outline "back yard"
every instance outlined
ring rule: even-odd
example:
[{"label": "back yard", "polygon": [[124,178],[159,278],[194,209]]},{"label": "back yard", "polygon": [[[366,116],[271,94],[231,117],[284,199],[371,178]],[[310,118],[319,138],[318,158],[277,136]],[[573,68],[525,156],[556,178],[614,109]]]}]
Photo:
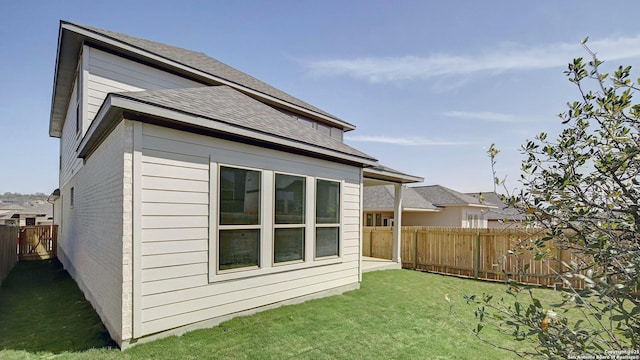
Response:
[{"label": "back yard", "polygon": [[[54,356],[61,359],[90,359],[97,358],[118,359],[159,358],[198,359],[202,358],[241,359],[271,358],[276,359],[387,359],[391,358],[422,359],[511,359],[514,354],[494,348],[479,341],[451,316],[445,294],[450,298],[456,312],[469,326],[475,326],[474,308],[465,304],[464,294],[504,294],[504,284],[482,282],[405,270],[391,270],[366,273],[360,290],[234,319],[214,328],[194,331],[181,337],[172,337],[134,347],[123,352],[114,347],[96,314],[57,260],[18,263],[0,289],[0,358],[36,358]],[[508,345],[511,339],[498,333],[483,330],[484,336],[499,344]],[[544,289],[546,298],[559,300],[560,294]],[[531,344],[520,343],[521,348]]]}]

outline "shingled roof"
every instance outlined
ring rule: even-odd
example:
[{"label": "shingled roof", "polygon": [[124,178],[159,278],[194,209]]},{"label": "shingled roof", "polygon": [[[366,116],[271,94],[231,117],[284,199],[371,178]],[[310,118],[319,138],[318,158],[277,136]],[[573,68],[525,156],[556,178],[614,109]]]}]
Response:
[{"label": "shingled roof", "polygon": [[460,205],[467,206],[471,205],[493,207],[493,204],[486,202],[480,202],[479,199],[473,197],[445,187],[440,185],[431,185],[429,186],[413,187],[414,190],[424,198],[437,206],[445,206]]},{"label": "shingled roof", "polygon": [[[318,131],[308,127],[277,110],[238,91],[227,86],[216,86],[118,93],[111,95],[118,97],[135,100],[167,109],[171,109],[205,118],[237,127],[310,145],[374,161],[374,158]],[[216,125],[212,121],[211,128],[215,129]]]},{"label": "shingled roof", "polygon": [[[388,210],[392,211],[394,208],[394,203],[395,193],[393,185],[381,185],[377,186],[364,186],[363,205],[364,210]],[[402,187],[402,193],[403,209],[424,210],[431,210],[435,211],[439,210],[438,208],[418,194],[413,188],[407,187]]]},{"label": "shingled roof", "polygon": [[355,126],[335,116],[215,59],[203,53],[185,49],[90,26],[61,21],[60,26],[59,45],[56,63],[56,74],[54,82],[50,129],[50,136],[59,136],[76,68],[78,51],[84,42],[115,52],[180,73],[184,76],[190,77],[206,85],[216,85],[225,84],[252,96],[260,98],[265,102],[324,121],[333,123],[347,130],[355,129]]},{"label": "shingled roof", "polygon": [[516,208],[510,207],[502,201],[502,196],[494,192],[485,192],[481,193],[468,193],[466,194],[480,200],[484,203],[490,203],[496,206],[498,209],[492,209],[484,214],[484,218],[488,220],[526,220],[526,215]]}]

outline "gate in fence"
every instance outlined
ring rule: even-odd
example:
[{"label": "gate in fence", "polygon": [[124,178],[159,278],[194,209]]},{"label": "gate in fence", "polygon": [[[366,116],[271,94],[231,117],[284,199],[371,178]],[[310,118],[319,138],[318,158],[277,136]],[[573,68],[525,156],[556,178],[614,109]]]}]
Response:
[{"label": "gate in fence", "polygon": [[18,242],[18,254],[19,260],[41,260],[55,258],[57,255],[57,239],[58,225],[39,225],[35,226],[29,226],[21,227],[20,230]]}]

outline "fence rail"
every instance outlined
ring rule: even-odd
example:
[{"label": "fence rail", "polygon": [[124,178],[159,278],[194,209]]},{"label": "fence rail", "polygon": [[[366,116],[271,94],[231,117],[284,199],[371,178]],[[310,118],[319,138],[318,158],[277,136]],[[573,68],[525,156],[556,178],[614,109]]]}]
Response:
[{"label": "fence rail", "polygon": [[[522,283],[552,286],[562,284],[557,275],[569,270],[568,266],[573,262],[584,262],[579,255],[567,249],[560,249],[553,239],[545,244],[552,260],[536,260],[533,246],[528,246],[544,235],[517,229],[474,229],[427,227],[402,227],[401,256],[403,268],[407,268],[488,280],[505,280],[509,278]],[[363,255],[367,256],[391,259],[393,240],[392,228],[367,227],[363,228]],[[584,287],[584,282],[577,279],[571,279],[572,285],[579,288]]]},{"label": "fence rail", "polygon": [[36,226],[28,226],[20,228],[18,255],[20,260],[38,260],[54,258],[57,256],[57,235],[58,225],[38,225]]},{"label": "fence rail", "polygon": [[16,250],[16,246],[19,234],[19,226],[0,225],[0,284],[2,283],[17,262],[18,258]]}]

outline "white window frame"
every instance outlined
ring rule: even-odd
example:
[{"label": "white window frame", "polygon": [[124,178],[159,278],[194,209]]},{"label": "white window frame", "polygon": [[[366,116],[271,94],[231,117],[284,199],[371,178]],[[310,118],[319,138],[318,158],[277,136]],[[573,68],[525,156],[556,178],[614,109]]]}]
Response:
[{"label": "white window frame", "polygon": [[[326,259],[331,259],[342,258],[344,250],[343,247],[343,233],[344,225],[343,227],[344,209],[344,185],[343,181],[339,181],[332,179],[316,177],[314,183],[314,202],[313,221],[315,225],[313,233],[314,233],[313,254],[314,261]],[[326,181],[338,183],[339,188],[338,195],[339,193],[338,209],[339,213],[338,218],[338,223],[322,224],[316,223],[317,219],[316,209],[317,199],[317,181]],[[318,228],[332,228],[334,227],[338,227],[338,254],[334,255],[319,257],[316,254],[316,245],[315,233]]]},{"label": "white window frame", "polygon": [[[216,162],[210,160],[209,190],[209,282],[214,283],[248,278],[342,263],[344,251],[343,231],[344,205],[344,180],[318,177],[310,175],[252,167],[239,164]],[[231,269],[219,270],[219,230],[230,229],[233,225],[219,225],[219,201],[220,197],[219,178],[221,167],[225,167],[257,171],[261,173],[261,195],[260,204],[261,208],[260,223],[260,243],[259,252],[260,266]],[[304,261],[297,261],[274,263],[275,200],[275,174],[282,174],[302,177],[306,179],[305,190],[306,194],[305,203],[305,226]],[[339,231],[338,256],[315,258],[316,202],[316,180],[324,180],[339,183],[340,202]],[[337,224],[321,224],[329,227]],[[242,225],[243,228],[256,225]]]},{"label": "white window frame", "polygon": [[[292,264],[300,263],[308,261],[306,254],[309,249],[308,239],[310,235],[308,227],[309,219],[309,196],[308,198],[309,177],[303,175],[276,171],[273,174],[273,216],[272,220],[273,224],[272,243],[272,258],[273,266],[282,266]],[[277,224],[275,219],[276,215],[277,190],[276,187],[276,177],[279,175],[297,177],[301,178],[304,182],[305,187],[304,188],[305,193],[304,196],[304,213],[303,222],[300,224]],[[276,262],[275,257],[275,243],[276,239],[275,234],[276,230],[281,229],[299,229],[303,229],[304,238],[303,241],[303,248],[302,259],[288,261]]]},{"label": "white window frame", "polygon": [[[248,167],[232,165],[219,164],[217,170],[218,182],[216,183],[220,184],[221,168],[230,168],[258,172],[260,175],[260,192],[258,224],[252,225],[242,225],[238,224],[224,225],[220,224],[220,210],[221,186],[217,187],[216,207],[217,209],[215,219],[217,230],[215,235],[216,241],[216,271],[220,274],[243,271],[249,271],[259,269],[264,265],[264,260],[261,255],[264,241],[263,225],[265,222],[264,216],[265,208],[263,192],[265,180],[264,179],[265,175],[263,170]],[[220,232],[227,230],[259,230],[258,265],[256,266],[250,266],[231,269],[227,269],[221,270],[219,262],[220,246]]]}]

